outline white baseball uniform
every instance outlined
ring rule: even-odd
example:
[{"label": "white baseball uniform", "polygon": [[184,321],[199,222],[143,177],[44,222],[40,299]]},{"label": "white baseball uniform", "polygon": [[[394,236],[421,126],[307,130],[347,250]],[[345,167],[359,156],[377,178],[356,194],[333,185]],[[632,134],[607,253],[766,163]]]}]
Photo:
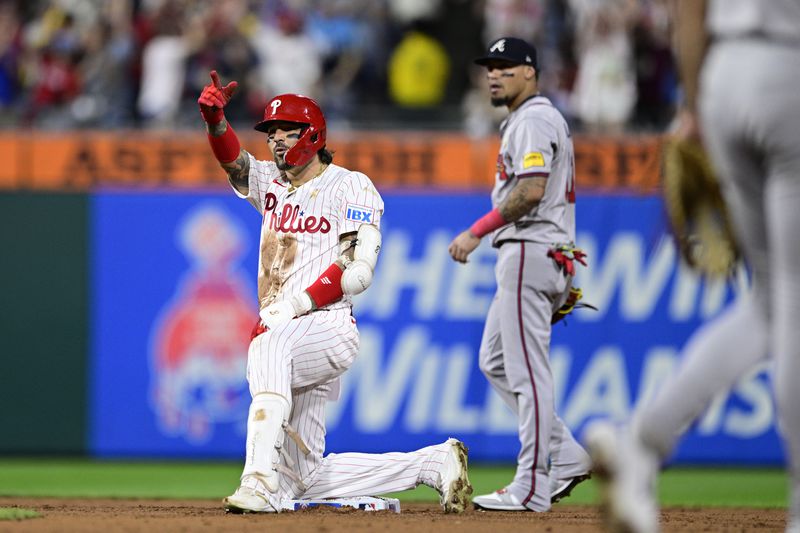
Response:
[{"label": "white baseball uniform", "polygon": [[[298,474],[302,484],[285,475],[280,478],[279,498],[325,498],[375,495],[412,488],[422,482],[433,487],[449,447],[446,443],[407,453],[367,454],[352,453],[323,455],[325,450],[325,405],[338,389],[337,378],[350,367],[358,353],[359,337],[348,296],[336,302],[268,330],[251,341],[248,354],[247,376],[251,394],[275,393],[289,400],[291,412],[289,424],[295,428],[311,453],[305,456],[292,439],[286,439],[283,445],[290,459],[283,465]],[[384,207],[383,201],[368,176],[331,164],[318,176],[295,189],[283,180],[274,162],[259,161],[250,155],[249,193],[245,196],[235,189],[237,195],[248,200],[263,216],[258,275],[258,293],[261,308],[288,298],[308,288],[340,256],[339,243],[341,235],[356,232],[362,223],[370,223],[379,227]],[[264,491],[255,477],[247,476],[242,484]]]},{"label": "white baseball uniform", "polygon": [[637,407],[632,428],[641,441],[662,457],[669,455],[683,429],[706,408],[716,394],[729,388],[742,375],[770,353],[775,359],[773,378],[783,436],[787,443],[791,488],[790,515],[795,527],[800,529],[800,390],[794,380],[800,376],[800,240],[796,233],[800,220],[800,97],[794,84],[800,77],[800,3],[796,0],[711,0],[705,21],[714,41],[703,63],[699,102],[704,141],[718,173],[742,253],[752,270],[752,290],[741,296],[722,315],[697,331],[686,345],[681,367],[663,386],[653,402]]},{"label": "white baseball uniform", "polygon": [[551,488],[557,481],[588,473],[590,461],[587,454],[555,413],[553,383],[549,359],[552,314],[563,304],[572,282],[547,254],[553,245],[574,245],[575,228],[574,155],[570,133],[563,117],[547,98],[538,95],[530,98],[508,116],[501,126],[502,140],[492,201],[496,208],[520,180],[541,177],[547,178],[545,193],[539,205],[520,219],[495,231],[492,236],[493,245],[499,248],[496,269],[497,291],[488,313],[479,354],[479,366],[493,387],[518,417],[520,447],[515,478],[507,488],[525,507],[537,511],[550,509]]}]

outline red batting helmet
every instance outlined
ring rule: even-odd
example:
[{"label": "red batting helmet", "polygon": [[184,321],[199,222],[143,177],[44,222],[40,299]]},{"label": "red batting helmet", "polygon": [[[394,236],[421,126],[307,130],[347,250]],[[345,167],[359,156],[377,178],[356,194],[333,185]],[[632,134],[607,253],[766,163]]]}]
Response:
[{"label": "red batting helmet", "polygon": [[297,143],[287,151],[284,157],[286,163],[295,166],[301,166],[307,163],[326,143],[326,125],[324,116],[318,104],[311,98],[296,94],[284,94],[275,97],[266,104],[264,112],[263,120],[255,126],[256,131],[267,132],[273,122],[287,122],[300,124],[305,127]]}]

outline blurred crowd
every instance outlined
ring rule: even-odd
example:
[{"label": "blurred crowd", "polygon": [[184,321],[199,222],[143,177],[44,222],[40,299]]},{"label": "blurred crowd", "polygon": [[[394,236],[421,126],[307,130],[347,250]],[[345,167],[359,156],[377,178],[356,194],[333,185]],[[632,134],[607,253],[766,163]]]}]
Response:
[{"label": "blurred crowd", "polygon": [[195,100],[215,68],[224,83],[237,79],[241,89],[225,111],[231,122],[249,125],[258,120],[269,97],[286,92],[297,92],[317,98],[335,128],[418,128],[461,129],[474,136],[492,134],[506,110],[489,106],[484,70],[472,64],[472,58],[482,53],[489,42],[500,36],[518,36],[533,42],[539,50],[541,88],[579,130],[607,133],[662,129],[672,117],[677,96],[675,71],[669,47],[668,0],[0,0],[0,127],[26,127],[39,129],[114,128],[185,129],[201,125]]}]

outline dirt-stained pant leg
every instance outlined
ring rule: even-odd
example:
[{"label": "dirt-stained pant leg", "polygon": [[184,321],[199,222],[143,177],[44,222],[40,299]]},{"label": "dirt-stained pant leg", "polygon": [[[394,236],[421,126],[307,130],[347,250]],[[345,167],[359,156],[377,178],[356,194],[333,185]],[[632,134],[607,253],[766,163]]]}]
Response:
[{"label": "dirt-stained pant leg", "polygon": [[701,110],[706,140],[712,158],[719,171],[738,236],[757,280],[763,279],[767,282],[753,284],[753,295],[764,315],[768,317],[769,350],[775,359],[773,378],[783,436],[788,445],[789,470],[792,487],[790,511],[794,521],[800,520],[800,391],[796,384],[800,374],[800,273],[800,171],[800,96],[796,89],[796,80],[800,78],[800,43],[751,39],[721,41],[712,48],[704,68]]},{"label": "dirt-stained pant leg", "polygon": [[[296,442],[289,438],[285,439],[284,446],[296,472],[302,481],[308,479],[322,463],[325,450],[326,418],[326,406],[328,402],[332,384],[326,383],[321,385],[304,387],[293,391],[293,408],[289,423],[297,432],[310,451],[308,455],[301,452]],[[305,487],[285,475],[281,480],[281,497],[290,499],[302,497],[305,491]]]},{"label": "dirt-stained pant leg", "polygon": [[[307,455],[301,453],[296,443],[287,436],[281,444],[289,455],[290,460],[282,459],[282,464],[303,478],[311,474],[321,462],[325,447],[325,404],[328,400],[331,382],[349,368],[357,356],[359,343],[358,331],[348,309],[331,311],[317,311],[292,320],[286,324],[262,334],[252,342],[249,350],[247,375],[252,396],[266,392],[277,394],[287,399],[290,407],[289,425],[297,430],[303,442],[312,452]],[[280,479],[281,497],[294,497],[302,490],[289,477],[282,475]]]},{"label": "dirt-stained pant leg", "polygon": [[281,479],[282,498],[332,498],[354,496],[376,495],[407,490],[421,483],[434,484],[449,447],[439,445],[408,453],[390,453],[380,454],[352,453],[330,454],[324,458],[326,405],[329,400],[331,385],[326,383],[293,390],[293,412],[289,422],[312,451],[309,455],[304,455],[293,440],[287,438],[284,444],[296,471],[303,481],[303,487],[286,476]]},{"label": "dirt-stained pant leg", "polygon": [[374,496],[407,490],[423,484],[433,487],[439,482],[439,473],[451,447],[447,442],[409,452],[393,452],[377,454],[353,452],[327,455],[313,473],[304,480],[307,488],[302,497],[307,498],[335,498],[359,496]]},{"label": "dirt-stained pant leg", "polygon": [[431,446],[413,452],[376,454],[350,453],[325,455],[325,413],[332,382],[352,365],[358,352],[359,341],[357,329],[348,310],[317,312],[295,319],[286,325],[261,335],[251,352],[248,367],[248,375],[252,394],[265,391],[289,395],[292,408],[289,423],[298,433],[303,443],[311,450],[308,455],[301,452],[296,442],[287,436],[282,444],[290,458],[282,460],[283,465],[292,470],[301,478],[302,485],[285,475],[281,476],[279,494],[280,498],[328,498],[385,494],[414,488],[420,483],[435,485],[450,447],[447,443]]},{"label": "dirt-stained pant leg", "polygon": [[252,341],[249,353],[247,374],[252,396],[261,392],[273,392],[290,398],[294,389],[327,383],[348,369],[357,356],[359,340],[358,333],[350,313],[346,308],[330,311],[318,311],[296,318],[272,331],[268,331]]}]

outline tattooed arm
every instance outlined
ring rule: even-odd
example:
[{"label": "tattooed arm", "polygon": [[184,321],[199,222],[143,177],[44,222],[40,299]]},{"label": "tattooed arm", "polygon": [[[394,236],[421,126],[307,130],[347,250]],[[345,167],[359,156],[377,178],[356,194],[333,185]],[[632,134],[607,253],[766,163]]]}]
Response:
[{"label": "tattooed arm", "polygon": [[539,204],[544,194],[546,185],[547,179],[543,177],[521,178],[511,191],[506,199],[498,208],[500,213],[507,222],[512,222],[517,220],[528,213]]},{"label": "tattooed arm", "polygon": [[228,175],[230,183],[243,195],[247,195],[249,187],[249,155],[241,147],[237,136],[226,120],[223,109],[237,90],[238,85],[237,81],[231,81],[227,86],[223,86],[216,71],[210,71],[211,84],[205,86],[198,100],[201,115],[206,124],[208,140],[214,155]]},{"label": "tattooed arm", "polygon": [[[221,167],[226,171],[230,182],[242,195],[248,195],[249,183],[250,159],[249,154],[246,150],[240,148],[239,154],[234,160],[227,162],[220,162]],[[220,122],[214,125],[207,124],[207,131],[211,137],[219,137],[225,134],[228,130],[228,122],[223,118]]]},{"label": "tattooed arm", "polygon": [[345,268],[345,264],[354,261],[355,243],[357,240],[357,232],[349,232],[340,236],[339,247],[340,245],[340,250],[343,250],[336,262],[343,269]]},{"label": "tattooed arm", "polygon": [[546,183],[546,177],[533,177],[519,180],[502,204],[485,215],[473,224],[471,228],[460,233],[451,243],[447,249],[456,262],[466,263],[468,257],[478,246],[482,237],[494,230],[508,223],[518,220],[529,212],[540,203],[545,191]]}]

